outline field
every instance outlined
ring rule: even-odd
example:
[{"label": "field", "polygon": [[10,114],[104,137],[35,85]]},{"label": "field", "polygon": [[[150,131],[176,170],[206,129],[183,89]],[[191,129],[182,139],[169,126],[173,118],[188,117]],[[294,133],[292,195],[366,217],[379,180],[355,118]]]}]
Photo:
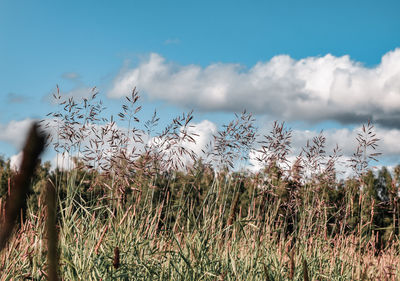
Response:
[{"label": "field", "polygon": [[[278,280],[400,280],[399,229],[399,194],[400,166],[391,175],[385,167],[375,174],[369,168],[370,162],[380,155],[375,151],[379,141],[370,122],[365,124],[357,139],[359,145],[348,165],[354,176],[338,180],[336,164],[342,160],[339,147],[328,155],[323,133],[310,140],[295,161],[288,161],[291,150],[291,131],[283,123],[275,122],[268,136],[257,136],[253,115],[246,112],[239,114],[216,134],[201,157],[190,148],[197,137],[191,126],[192,112],[177,117],[159,133],[155,133],[159,121],[156,113],[146,122],[139,121],[139,97],[135,89],[122,106],[118,118],[126,127],[118,127],[113,118],[102,117],[103,106],[96,96],[77,102],[72,99],[64,100],[57,92],[54,96],[58,108],[39,124],[51,134],[46,140],[48,148],[70,157],[70,169],[51,168],[49,163],[43,163],[30,172],[41,150],[35,151],[45,136],[33,133],[24,150],[24,160],[19,172],[11,170],[9,161],[1,160],[0,195],[1,227],[0,234],[0,280]],[[253,173],[236,167],[247,162],[250,151],[257,151],[257,159],[264,169]]]}]

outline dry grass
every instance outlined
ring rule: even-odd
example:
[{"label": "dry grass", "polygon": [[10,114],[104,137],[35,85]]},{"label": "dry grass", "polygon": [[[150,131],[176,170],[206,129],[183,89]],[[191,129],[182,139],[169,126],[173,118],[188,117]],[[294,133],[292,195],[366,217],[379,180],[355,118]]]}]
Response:
[{"label": "dry grass", "polygon": [[[398,211],[398,194],[392,190],[388,202],[376,202],[368,191],[368,161],[379,155],[375,151],[378,141],[373,132],[373,126],[368,122],[358,137],[359,146],[349,164],[357,176],[342,184],[336,180],[335,164],[342,158],[338,146],[329,156],[325,150],[326,140],[322,132],[308,142],[294,164],[287,161],[291,148],[292,131],[282,123],[275,122],[269,135],[257,136],[254,116],[245,111],[218,132],[201,157],[189,149],[188,143],[195,143],[196,137],[191,124],[193,112],[177,117],[159,133],[155,133],[158,121],[156,112],[145,122],[140,121],[139,97],[136,88],[127,99],[118,116],[128,129],[117,126],[113,117],[107,118],[102,117],[103,105],[97,101],[95,90],[91,98],[77,102],[72,99],[63,100],[58,91],[54,96],[59,108],[43,126],[54,131],[47,143],[59,152],[74,156],[76,168],[70,171],[57,170],[47,175],[47,200],[38,200],[28,204],[26,218],[5,246],[0,258],[1,280],[41,279],[58,280],[305,280],[399,280],[399,219],[388,211]],[[258,160],[266,168],[257,174],[231,171],[234,166],[246,163],[250,150],[258,150]],[[384,214],[392,225],[384,229],[379,228],[378,219]],[[10,217],[6,207],[4,223],[15,222],[16,217]],[[28,171],[23,165],[21,172]],[[14,185],[9,200],[13,196]]]}]

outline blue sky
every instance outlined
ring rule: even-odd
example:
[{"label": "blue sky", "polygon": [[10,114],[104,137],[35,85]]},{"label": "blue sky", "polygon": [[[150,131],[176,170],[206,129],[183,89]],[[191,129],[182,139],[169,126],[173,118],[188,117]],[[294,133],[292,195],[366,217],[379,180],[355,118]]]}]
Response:
[{"label": "blue sky", "polygon": [[[0,126],[8,135],[0,134],[0,152],[8,158],[19,151],[20,142],[10,140],[15,136],[21,136],[25,124],[33,118],[43,118],[52,108],[46,97],[53,93],[57,84],[66,95],[74,91],[79,96],[86,89],[97,86],[101,97],[109,108],[114,110],[128,87],[135,84],[143,97],[145,111],[150,116],[156,106],[163,119],[169,119],[178,113],[194,108],[197,123],[208,120],[219,126],[244,106],[256,113],[259,120],[287,120],[292,128],[304,132],[327,128],[334,140],[338,130],[349,129],[348,135],[363,120],[371,117],[376,121],[377,127],[388,139],[385,144],[395,143],[389,138],[400,137],[399,124],[400,109],[394,108],[400,100],[400,87],[395,78],[400,78],[399,64],[400,32],[400,1],[151,1],[17,1],[1,0],[0,5]],[[362,94],[362,87],[355,84],[377,80],[367,87],[376,90],[363,98],[370,101],[359,105],[355,102]],[[392,156],[383,163],[391,165],[399,161],[400,147],[381,148]],[[325,103],[315,103],[288,105],[287,101],[304,99],[323,99]],[[220,99],[209,98],[210,104],[197,100],[198,95],[207,95],[208,91],[221,95]],[[144,79],[148,70],[156,71],[156,76]],[[343,86],[343,79],[352,80],[352,86]],[[241,81],[233,90],[229,84],[235,81]],[[317,83],[331,85],[328,90]],[[273,71],[282,72],[277,79]],[[206,83],[214,88],[203,88]],[[381,60],[386,55],[385,65]],[[339,77],[339,71],[346,73]]]}]

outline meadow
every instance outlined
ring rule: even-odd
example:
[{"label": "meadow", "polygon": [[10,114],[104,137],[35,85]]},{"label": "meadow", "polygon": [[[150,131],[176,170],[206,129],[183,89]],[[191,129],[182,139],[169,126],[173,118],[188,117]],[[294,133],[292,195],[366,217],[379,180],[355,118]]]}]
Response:
[{"label": "meadow", "polygon": [[[113,117],[103,117],[104,107],[94,91],[90,98],[75,101],[55,93],[56,111],[51,113],[34,128],[25,146],[23,163],[19,171],[11,170],[9,160],[1,159],[0,182],[0,280],[372,280],[400,280],[399,229],[399,195],[400,165],[391,173],[384,167],[374,174],[369,163],[380,155],[376,151],[379,141],[370,122],[364,124],[357,138],[358,146],[347,165],[354,173],[346,179],[339,179],[336,166],[342,159],[340,148],[326,152],[326,140],[323,132],[308,141],[294,162],[290,160],[292,131],[283,123],[275,122],[268,135],[258,137],[254,116],[246,111],[235,115],[232,121],[218,131],[201,155],[194,152],[192,144],[196,142],[196,132],[192,127],[193,112],[180,115],[159,132],[157,112],[146,122],[139,118],[141,108],[138,94],[135,89],[122,105],[117,117],[125,127],[119,127]],[[52,168],[48,162],[36,164],[40,151],[41,143],[70,159],[70,169]],[[264,168],[257,172],[236,168],[247,162],[251,151],[256,151],[257,160]]]}]

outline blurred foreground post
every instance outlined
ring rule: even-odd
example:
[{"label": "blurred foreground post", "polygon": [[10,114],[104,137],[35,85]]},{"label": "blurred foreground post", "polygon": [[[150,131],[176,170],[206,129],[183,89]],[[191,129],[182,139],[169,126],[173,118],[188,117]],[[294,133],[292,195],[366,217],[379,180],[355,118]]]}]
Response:
[{"label": "blurred foreground post", "polygon": [[23,159],[18,173],[13,182],[14,183],[10,190],[9,196],[6,202],[4,220],[0,228],[0,251],[4,248],[11,234],[18,216],[26,204],[26,199],[29,189],[30,180],[33,174],[40,155],[44,148],[45,142],[45,138],[44,134],[40,132],[38,123],[34,123],[31,128],[23,150]]},{"label": "blurred foreground post", "polygon": [[46,186],[46,194],[47,216],[46,224],[47,236],[47,253],[48,281],[55,281],[59,280],[58,275],[58,257],[59,257],[57,248],[58,242],[58,236],[56,226],[56,191],[54,185],[49,179]]}]

